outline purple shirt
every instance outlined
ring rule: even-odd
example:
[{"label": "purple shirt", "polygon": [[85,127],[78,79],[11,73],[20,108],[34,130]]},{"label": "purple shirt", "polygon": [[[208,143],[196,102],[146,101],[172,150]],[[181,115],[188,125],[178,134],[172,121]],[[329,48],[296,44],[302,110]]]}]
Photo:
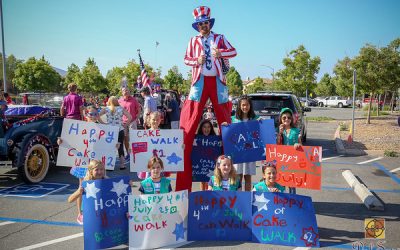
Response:
[{"label": "purple shirt", "polygon": [[83,101],[81,96],[80,96],[75,93],[71,93],[64,97],[63,102],[63,106],[66,111],[66,118],[72,119],[81,120],[81,116],[80,109],[83,105]]}]

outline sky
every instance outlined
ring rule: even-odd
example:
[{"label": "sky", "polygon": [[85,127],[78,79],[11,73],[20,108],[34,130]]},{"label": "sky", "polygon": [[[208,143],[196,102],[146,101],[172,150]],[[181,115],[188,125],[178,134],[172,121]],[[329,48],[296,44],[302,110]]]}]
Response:
[{"label": "sky", "polygon": [[[211,17],[215,18],[214,32],[224,34],[230,43],[236,48],[238,55],[229,62],[236,68],[243,79],[259,77],[271,78],[272,71],[277,71],[283,68],[282,60],[288,53],[303,44],[312,57],[320,56],[321,60],[318,78],[327,73],[331,74],[335,64],[346,56],[355,57],[361,48],[368,43],[380,47],[386,46],[393,40],[400,37],[400,1],[394,0],[224,0],[215,1],[173,0],[9,0],[3,0],[3,14],[5,47],[6,55],[12,54],[18,58],[25,60],[31,57],[39,58],[43,55],[54,67],[66,70],[73,62],[81,68],[89,57],[93,57],[104,77],[112,67],[125,66],[132,58],[138,62],[137,49],[140,49],[143,60],[154,68],[161,67],[164,76],[170,68],[176,65],[185,78],[191,69],[182,62],[189,39],[198,33],[191,26],[194,20],[192,12],[195,7],[205,5],[211,8]],[[156,48],[156,40],[160,44]]]}]

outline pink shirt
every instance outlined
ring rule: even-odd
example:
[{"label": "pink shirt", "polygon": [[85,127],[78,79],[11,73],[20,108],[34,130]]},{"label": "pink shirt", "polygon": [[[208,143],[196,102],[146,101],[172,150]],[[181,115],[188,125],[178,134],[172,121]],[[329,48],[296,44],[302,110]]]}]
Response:
[{"label": "pink shirt", "polygon": [[63,101],[63,105],[66,111],[66,118],[72,119],[81,120],[80,106],[81,108],[83,105],[82,97],[75,93],[71,93],[64,97]]},{"label": "pink shirt", "polygon": [[[132,117],[132,121],[134,121],[137,119],[137,115],[140,111],[140,105],[134,96],[129,96],[126,100],[125,97],[121,97],[118,101],[121,107],[122,107],[128,111],[131,115]],[[123,123],[126,124],[127,120],[126,116],[123,116]]]}]

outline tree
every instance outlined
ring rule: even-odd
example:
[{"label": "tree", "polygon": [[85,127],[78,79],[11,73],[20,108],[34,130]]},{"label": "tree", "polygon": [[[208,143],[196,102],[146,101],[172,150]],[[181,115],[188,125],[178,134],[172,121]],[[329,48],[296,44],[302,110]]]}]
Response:
[{"label": "tree", "polygon": [[[17,68],[17,66],[23,62],[23,61],[18,59],[12,54],[6,58],[6,71],[7,83],[11,83],[14,84],[13,81],[15,76],[15,72]],[[2,55],[0,52],[0,77],[3,82],[3,69],[2,71],[3,65],[2,59]]]},{"label": "tree", "polygon": [[177,66],[173,66],[168,72],[166,76],[164,77],[165,85],[166,88],[175,90],[177,91],[183,89],[184,85],[184,79],[181,73],[180,74]]},{"label": "tree", "polygon": [[38,60],[32,57],[25,62],[18,65],[15,71],[15,75],[14,82],[17,88],[21,91],[35,91],[56,92],[61,89],[60,83],[61,81],[61,77],[51,66],[43,57]]},{"label": "tree", "polygon": [[248,94],[255,93],[259,91],[266,90],[266,87],[264,82],[262,78],[258,77],[254,80],[254,83],[249,86],[246,87],[246,94]]},{"label": "tree", "polygon": [[306,90],[310,93],[316,86],[316,76],[319,71],[319,65],[321,61],[319,57],[312,58],[308,52],[302,44],[296,49],[291,51],[287,57],[283,59],[283,63],[285,68],[277,72],[276,75],[275,87],[281,90],[288,90],[293,92],[299,96],[303,96],[306,94]]},{"label": "tree", "polygon": [[234,96],[238,96],[242,95],[243,91],[243,83],[241,79],[241,77],[239,73],[234,67],[230,67],[230,68],[226,76],[226,81],[230,94]]},{"label": "tree", "polygon": [[[116,95],[120,94],[120,90],[123,77],[127,77],[128,80],[128,78],[125,74],[126,68],[124,67],[114,67],[113,69],[108,71],[106,78],[107,85],[106,87],[110,95]],[[130,81],[133,82],[133,80]]]},{"label": "tree", "polygon": [[78,81],[80,76],[80,68],[75,64],[73,63],[68,67],[67,72],[67,73],[64,79],[64,88],[66,89],[68,84],[74,82]]},{"label": "tree", "polygon": [[320,81],[317,85],[314,91],[319,96],[329,96],[336,95],[336,88],[332,81],[331,82],[331,78],[329,74],[325,73],[323,77],[322,77]]},{"label": "tree", "polygon": [[389,91],[392,93],[391,108],[393,110],[393,104],[395,95],[400,86],[400,39],[399,37],[391,42],[388,46],[381,49],[382,57],[381,57],[384,61],[384,65],[385,65],[384,69],[383,78],[381,78],[382,84],[385,91]]},{"label": "tree", "polygon": [[334,70],[333,70],[335,75],[332,79],[333,84],[336,86],[336,91],[338,95],[343,96],[352,96],[353,94],[353,71],[354,69],[352,59],[348,58],[350,57],[346,57],[342,60],[339,60],[335,66],[334,65]]},{"label": "tree", "polygon": [[379,49],[372,45],[368,44],[361,49],[358,56],[353,59],[354,65],[357,72],[357,82],[360,89],[366,93],[370,93],[371,98],[369,104],[368,114],[367,119],[367,124],[370,124],[370,113],[372,105],[372,98],[381,88],[381,78],[385,76],[382,75],[383,70],[383,66],[382,54]]},{"label": "tree", "polygon": [[106,87],[106,82],[104,78],[101,74],[100,71],[93,58],[89,58],[86,62],[85,66],[82,69],[81,73],[77,79],[75,79],[76,83],[82,92],[95,93],[103,92]]}]

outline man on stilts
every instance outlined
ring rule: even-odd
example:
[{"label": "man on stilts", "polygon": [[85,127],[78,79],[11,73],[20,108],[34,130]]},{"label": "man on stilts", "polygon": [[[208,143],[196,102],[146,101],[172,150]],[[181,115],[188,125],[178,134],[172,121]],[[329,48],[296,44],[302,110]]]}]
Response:
[{"label": "man on stilts", "polygon": [[184,60],[185,64],[192,67],[192,80],[190,92],[181,111],[180,126],[184,131],[184,142],[185,146],[184,153],[184,171],[177,174],[176,191],[188,189],[191,192],[192,180],[192,166],[191,155],[193,142],[198,125],[203,114],[203,109],[208,99],[210,99],[213,105],[217,120],[219,125],[224,122],[232,123],[230,116],[231,112],[229,102],[225,76],[227,72],[228,59],[237,55],[236,50],[227,40],[223,35],[211,32],[215,19],[210,17],[210,8],[204,6],[200,6],[194,9],[193,14],[195,21],[191,26],[200,33],[189,41]]}]

